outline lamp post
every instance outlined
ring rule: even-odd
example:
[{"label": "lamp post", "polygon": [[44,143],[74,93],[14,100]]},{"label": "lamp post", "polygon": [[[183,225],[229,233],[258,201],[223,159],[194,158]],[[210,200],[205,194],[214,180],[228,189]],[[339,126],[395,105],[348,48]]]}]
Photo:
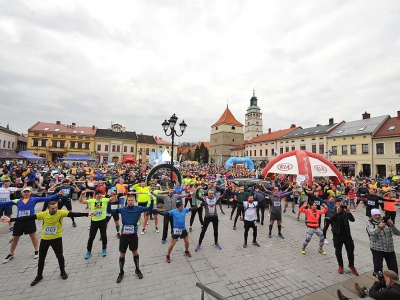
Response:
[{"label": "lamp post", "polygon": [[[175,135],[179,137],[182,136],[187,127],[186,122],[185,124],[184,119],[179,125],[181,133],[180,136],[175,129],[175,126],[177,122],[178,118],[175,114],[173,114],[168,121],[166,120],[161,124],[165,133],[167,136],[171,136],[172,141],[171,160],[170,182],[170,188],[174,187],[172,175],[173,175],[173,166],[174,146],[174,139]],[[170,129],[170,133],[167,133],[168,129]]]}]

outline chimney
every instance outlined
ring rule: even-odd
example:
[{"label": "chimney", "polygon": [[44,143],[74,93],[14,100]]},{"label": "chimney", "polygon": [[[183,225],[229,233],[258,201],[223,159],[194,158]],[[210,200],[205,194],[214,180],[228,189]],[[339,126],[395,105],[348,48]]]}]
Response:
[{"label": "chimney", "polygon": [[92,129],[93,130],[95,130],[95,126],[93,124]]},{"label": "chimney", "polygon": [[295,124],[291,124],[290,128],[295,128],[297,126]]},{"label": "chimney", "polygon": [[75,124],[73,121],[72,126],[76,126],[76,122]]},{"label": "chimney", "polygon": [[333,125],[334,123],[334,118],[329,118],[329,125]]},{"label": "chimney", "polygon": [[62,123],[60,121],[56,121],[56,125],[60,125]]},{"label": "chimney", "polygon": [[400,118],[400,110],[398,111],[397,112],[397,117]]},{"label": "chimney", "polygon": [[271,132],[271,128],[268,128],[268,132],[270,135]]},{"label": "chimney", "polygon": [[370,114],[366,112],[363,114],[362,115],[362,119],[370,119]]}]

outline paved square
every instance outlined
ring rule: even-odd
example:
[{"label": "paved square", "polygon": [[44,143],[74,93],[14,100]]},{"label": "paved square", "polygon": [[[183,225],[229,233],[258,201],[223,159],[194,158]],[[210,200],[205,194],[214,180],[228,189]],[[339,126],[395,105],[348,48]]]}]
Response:
[{"label": "paved square", "polygon": [[[139,250],[141,270],[145,278],[139,281],[134,273],[134,263],[131,255],[127,253],[125,267],[125,277],[119,285],[115,282],[119,272],[118,261],[118,241],[113,220],[109,223],[108,234],[108,256],[103,258],[98,234],[94,243],[92,257],[88,260],[84,259],[89,231],[90,218],[76,218],[77,228],[72,228],[70,218],[64,218],[63,244],[66,267],[69,278],[64,281],[60,278],[58,264],[53,251],[49,250],[44,271],[44,279],[34,287],[30,287],[30,282],[36,277],[37,261],[33,259],[33,247],[28,236],[22,236],[13,261],[1,265],[0,292],[2,299],[104,299],[200,299],[200,289],[195,286],[199,282],[229,299],[295,299],[355,277],[347,267],[347,257],[344,249],[345,274],[341,275],[337,273],[337,264],[332,243],[332,232],[328,230],[329,245],[325,245],[326,256],[317,253],[318,243],[315,235],[307,248],[307,254],[302,256],[300,249],[305,238],[304,214],[300,221],[296,221],[296,215],[289,211],[283,215],[284,228],[282,229],[285,239],[278,238],[275,224],[272,238],[268,238],[268,222],[263,226],[259,225],[258,241],[261,245],[260,249],[250,244],[243,250],[243,223],[238,221],[236,232],[232,229],[233,223],[229,218],[230,209],[224,205],[225,215],[220,214],[219,237],[222,251],[213,247],[213,227],[209,226],[200,251],[195,252],[194,248],[197,244],[201,228],[197,218],[189,235],[192,258],[184,256],[183,240],[178,241],[171,255],[171,264],[166,263],[165,258],[170,237],[165,245],[161,245],[161,233],[155,233],[153,220],[148,226],[145,235],[139,235]],[[370,272],[373,266],[365,227],[366,223],[365,210],[360,207],[355,214],[356,222],[351,224],[352,235],[355,241],[355,265],[360,273]],[[8,231],[8,225],[0,224],[0,251],[1,261],[8,255],[10,235]],[[74,200],[73,211],[85,212],[85,206]],[[395,237],[395,250],[400,249],[400,238]],[[249,243],[252,238],[252,231],[249,231]],[[188,214],[186,224],[188,228],[190,214]],[[42,225],[37,221],[38,233]],[[37,204],[37,209],[41,209],[41,204]]]}]

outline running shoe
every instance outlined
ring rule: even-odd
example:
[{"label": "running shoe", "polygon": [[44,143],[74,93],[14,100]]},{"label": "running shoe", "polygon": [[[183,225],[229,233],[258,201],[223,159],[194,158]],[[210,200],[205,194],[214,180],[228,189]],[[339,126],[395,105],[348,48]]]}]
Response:
[{"label": "running shoe", "polygon": [[222,248],[219,243],[213,245],[218,249],[221,250]]},{"label": "running shoe", "polygon": [[60,275],[63,280],[69,279],[68,278],[68,274],[66,272],[62,272]]},{"label": "running shoe", "polygon": [[189,251],[185,251],[185,256],[190,257],[188,258],[192,257],[191,253]]},{"label": "running shoe", "polygon": [[119,239],[120,239],[120,233],[117,233],[116,237]]},{"label": "running shoe", "polygon": [[293,209],[292,212],[293,214],[297,214],[296,213]]},{"label": "running shoe", "polygon": [[324,244],[329,244],[328,240],[326,238],[324,241]]},{"label": "running shoe", "polygon": [[257,242],[253,242],[253,245],[259,247],[260,247],[260,244]]},{"label": "running shoe", "polygon": [[119,273],[118,277],[117,278],[116,282],[119,283],[121,282],[124,275],[124,273]]},{"label": "running shoe", "polygon": [[284,236],[280,233],[279,232],[278,237],[279,237],[283,239],[284,239]]},{"label": "running shoe", "polygon": [[233,226],[233,230],[236,230],[236,226]]},{"label": "running shoe", "polygon": [[135,273],[138,278],[139,279],[143,279],[143,276],[140,270],[140,269],[137,268],[135,271]]},{"label": "running shoe", "polygon": [[41,276],[36,276],[36,277],[32,282],[30,285],[33,286],[35,286],[38,282],[42,280],[44,278]]},{"label": "running shoe", "polygon": [[162,240],[162,244],[165,244],[166,242],[166,240]]},{"label": "running shoe", "polygon": [[85,256],[85,259],[89,259],[91,257],[91,253],[92,252],[88,251]]},{"label": "running shoe", "polygon": [[170,257],[168,254],[166,257],[166,262],[169,263],[171,262]]},{"label": "running shoe", "polygon": [[149,222],[147,220],[147,225],[149,225]]},{"label": "running shoe", "polygon": [[72,222],[72,226],[74,227],[78,227],[77,226],[75,222]]},{"label": "running shoe", "polygon": [[89,225],[88,228],[89,231],[91,229],[91,225]]},{"label": "running shoe", "polygon": [[359,274],[357,270],[356,271],[355,267],[348,266],[354,275],[359,276]]},{"label": "running shoe", "polygon": [[14,255],[10,254],[8,254],[6,258],[3,260],[3,264],[7,263],[13,259],[14,257]]},{"label": "running shoe", "polygon": [[106,249],[103,249],[102,251],[102,255],[103,257],[107,256],[107,252]]},{"label": "running shoe", "polygon": [[189,232],[192,232],[192,227],[190,225],[189,229]]},{"label": "running shoe", "polygon": [[141,235],[144,235],[145,231],[145,230],[144,228],[141,232]]},{"label": "running shoe", "polygon": [[285,210],[284,208],[283,213],[286,213],[286,209]]},{"label": "running shoe", "polygon": [[140,226],[141,222],[139,220],[137,223],[137,226]]},{"label": "running shoe", "polygon": [[300,220],[298,216],[297,219],[298,222]]},{"label": "running shoe", "polygon": [[352,211],[353,212],[355,212],[354,208]]},{"label": "running shoe", "polygon": [[9,227],[9,231],[12,232],[13,232],[13,227],[11,227],[13,226]]},{"label": "running shoe", "polygon": [[243,246],[243,248],[247,248],[247,243],[244,243]]},{"label": "running shoe", "polygon": [[158,227],[155,227],[155,232],[158,233],[159,233],[159,231]]},{"label": "running shoe", "polygon": [[201,246],[201,244],[198,244],[195,248],[196,253],[198,250],[200,250]]},{"label": "running shoe", "polygon": [[34,253],[34,254],[33,258],[36,259],[40,258],[39,257],[38,253]]},{"label": "running shoe", "polygon": [[302,247],[301,252],[304,256],[306,253],[305,249],[303,248]]},{"label": "running shoe", "polygon": [[326,253],[323,249],[319,248],[318,251],[320,254],[325,255],[326,255]]},{"label": "running shoe", "polygon": [[343,274],[344,272],[343,267],[341,266],[339,266],[338,271],[339,274]]},{"label": "running shoe", "polygon": [[269,233],[268,236],[270,239],[272,237],[271,233]]},{"label": "running shoe", "polygon": [[232,216],[231,215],[230,220],[232,220]]}]

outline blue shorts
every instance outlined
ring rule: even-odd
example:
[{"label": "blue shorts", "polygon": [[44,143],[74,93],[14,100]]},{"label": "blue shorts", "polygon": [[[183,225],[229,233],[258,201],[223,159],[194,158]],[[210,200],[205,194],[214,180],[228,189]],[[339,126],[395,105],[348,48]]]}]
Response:
[{"label": "blue shorts", "polygon": [[118,200],[119,204],[125,206],[125,198],[118,198]]},{"label": "blue shorts", "polygon": [[0,216],[11,216],[12,214],[12,206],[8,206],[4,207],[0,207]]}]

